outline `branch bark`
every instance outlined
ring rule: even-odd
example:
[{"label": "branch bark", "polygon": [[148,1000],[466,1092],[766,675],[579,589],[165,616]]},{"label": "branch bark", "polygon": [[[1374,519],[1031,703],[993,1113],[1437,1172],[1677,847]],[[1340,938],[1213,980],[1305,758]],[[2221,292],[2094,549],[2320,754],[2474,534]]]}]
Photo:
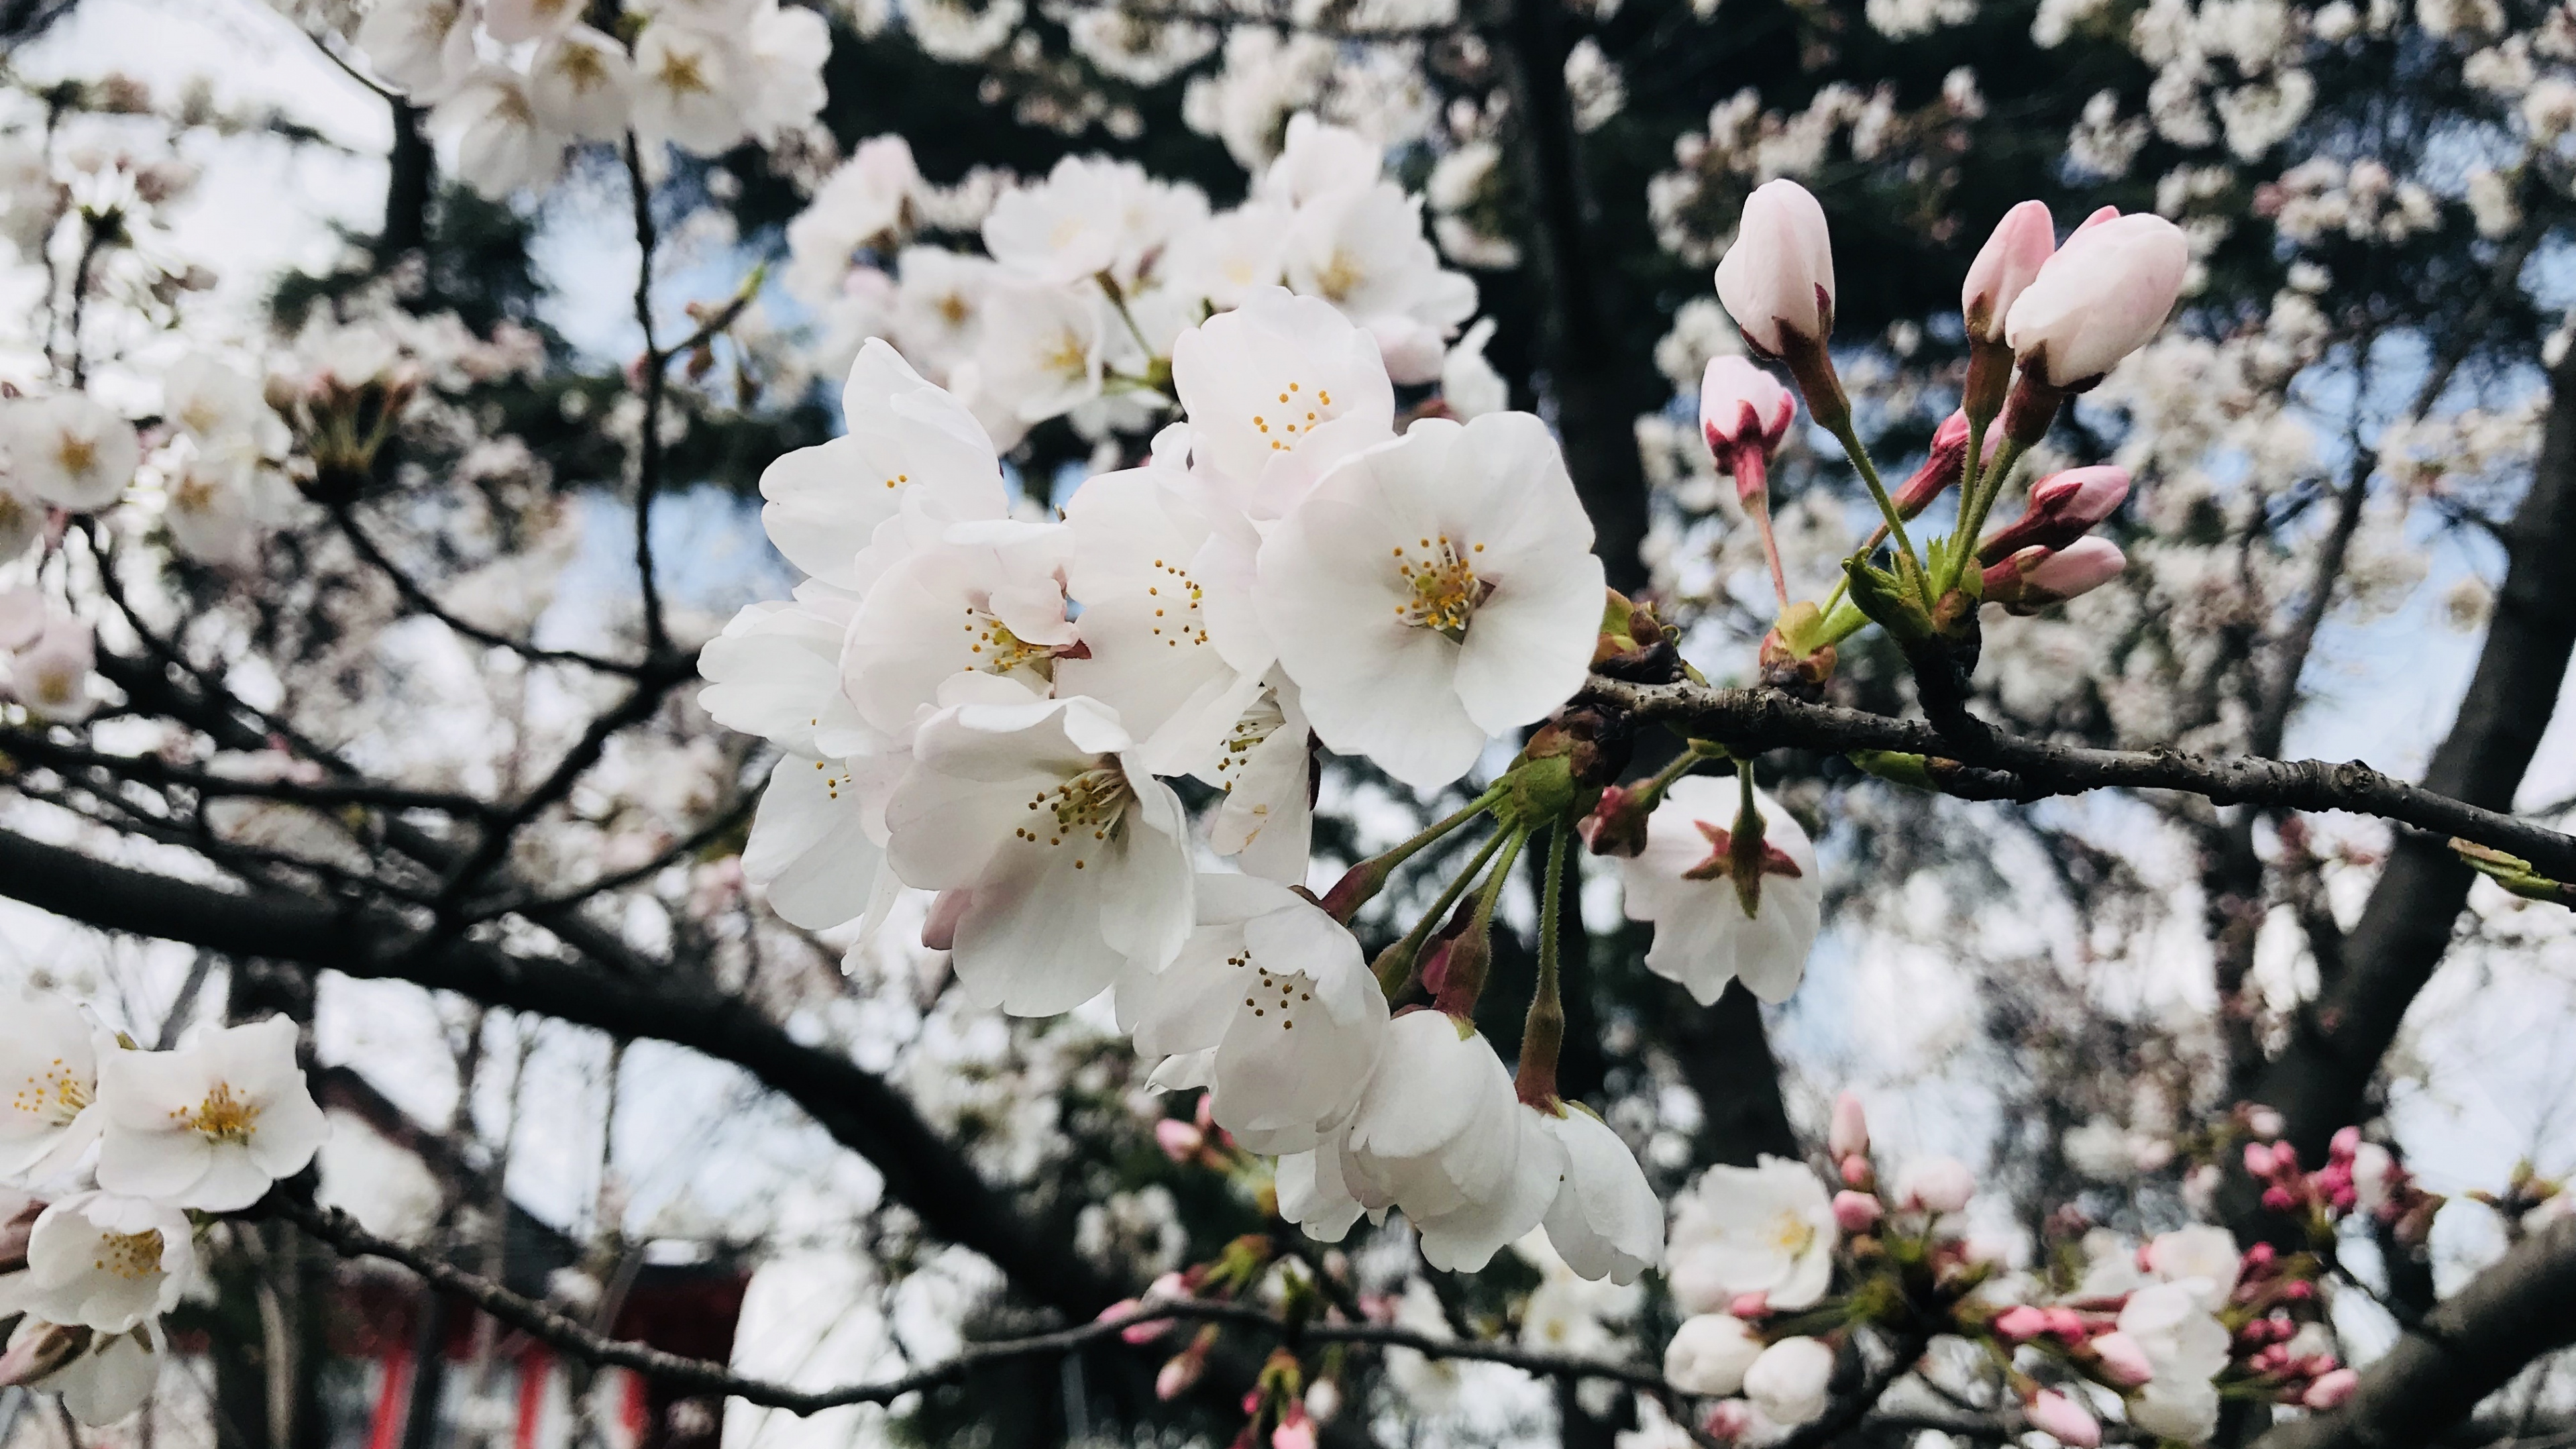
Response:
[{"label": "branch bark", "polygon": [[663,1040],[733,1064],[795,1102],[839,1142],[866,1157],[884,1177],[887,1195],[918,1214],[930,1232],[985,1255],[1032,1301],[1086,1319],[1118,1296],[1113,1285],[984,1181],[890,1084],[836,1053],[800,1044],[746,1002],[684,973],[614,974],[586,964],[509,954],[471,939],[451,940],[430,951],[413,950],[410,933],[388,915],[349,912],[301,899],[243,894],[99,861],[72,850],[0,831],[0,894],[102,929],[145,933],[238,957],[280,960],[352,976],[403,979],[493,1005],[542,1014],[621,1037]]},{"label": "branch bark", "polygon": [[2576,1344],[2576,1219],[2562,1219],[2524,1241],[2402,1335],[2392,1349],[2362,1373],[2359,1390],[2339,1409],[2275,1428],[2258,1441],[2258,1449],[2389,1449],[2427,1444],[2459,1422],[2540,1354]]},{"label": "branch bark", "polygon": [[[2443,842],[2453,836],[2504,849],[2560,876],[2576,875],[2576,838],[2503,813],[2555,695],[2556,672],[2544,683],[2517,672],[2515,699],[2530,710],[2530,689],[2545,689],[2536,718],[2517,722],[2529,738],[2499,791],[2492,769],[2439,773],[2425,786],[2409,785],[2361,764],[2245,757],[2217,758],[2171,750],[2115,751],[1989,733],[1984,741],[1961,741],[1925,722],[1803,702],[1769,689],[1715,689],[1690,684],[1640,685],[1594,676],[1585,696],[1734,749],[1806,748],[1838,752],[1873,750],[1923,755],[1933,762],[1932,784],[1959,798],[2027,801],[2106,788],[2175,789],[2223,804],[2248,803],[2308,811],[2342,811],[2374,815],[2431,832],[2434,839],[2406,842],[2468,873]],[[2576,637],[2576,571],[2561,570],[2549,615],[2560,632],[2556,659],[2563,674],[2569,637]],[[2562,525],[2576,532],[2576,515]]]}]

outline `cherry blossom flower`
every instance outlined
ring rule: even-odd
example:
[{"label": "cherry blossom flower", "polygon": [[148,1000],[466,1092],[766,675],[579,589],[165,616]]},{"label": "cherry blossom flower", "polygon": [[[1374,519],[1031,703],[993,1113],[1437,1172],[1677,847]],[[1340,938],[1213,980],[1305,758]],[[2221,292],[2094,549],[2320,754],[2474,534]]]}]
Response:
[{"label": "cherry blossom flower", "polygon": [[840,657],[856,601],[836,593],[806,588],[798,601],[763,601],[745,607],[700,652],[699,669],[708,686],[697,696],[701,708],[727,728],[764,738],[792,753],[810,758],[848,752],[856,742],[878,737],[842,690]]},{"label": "cherry blossom flower", "polygon": [[2227,1329],[2204,1305],[2207,1283],[2157,1283],[2131,1294],[2118,1316],[2116,1335],[2125,1341],[2115,1350],[2103,1347],[2113,1335],[2096,1340],[2096,1351],[2144,1358],[2153,1375],[2130,1403],[2130,1421],[2152,1433],[2195,1442],[2207,1437],[2216,1427],[2220,1399],[2212,1381],[2228,1362],[2231,1338]]},{"label": "cherry blossom flower", "polygon": [[1102,396],[1106,339],[1103,301],[1095,288],[1005,283],[995,288],[984,309],[982,333],[976,355],[983,387],[997,396],[1021,423],[1036,423],[1062,414]]},{"label": "cherry blossom flower", "polygon": [[261,1022],[209,1031],[175,1052],[120,1051],[106,1054],[99,1064],[99,1094],[107,1112],[97,1173],[107,1191],[210,1212],[236,1211],[256,1201],[272,1182],[303,1170],[328,1134],[328,1123],[310,1095],[296,1058],[298,1034],[294,1021],[280,1015]]},{"label": "cherry blossom flower", "polygon": [[1380,179],[1384,163],[1382,149],[1353,129],[1323,122],[1310,112],[1300,111],[1288,118],[1278,155],[1262,172],[1253,189],[1260,199],[1291,208],[1307,205],[1337,192],[1370,186]]},{"label": "cherry blossom flower", "polygon": [[510,69],[486,66],[442,100],[431,117],[434,126],[454,139],[456,173],[485,198],[498,200],[520,190],[543,189],[560,174],[567,138],[541,122],[526,79]]},{"label": "cherry blossom flower", "polygon": [[861,559],[881,527],[896,517],[907,498],[920,495],[928,524],[1004,517],[1007,503],[994,446],[971,412],[945,391],[927,384],[888,343],[871,338],[854,361],[842,398],[846,430],[841,437],[779,456],[761,475],[764,529],[790,562],[821,581],[845,589],[864,589],[875,577]]},{"label": "cherry blossom flower", "polygon": [[970,894],[954,929],[954,969],[971,997],[1017,1015],[1046,1015],[1071,1009],[1101,992],[1130,970],[1157,970],[1177,956],[1194,926],[1193,885],[1181,805],[1169,787],[1122,758],[1134,743],[1109,710],[1087,699],[956,705],[919,726],[912,763],[887,806],[890,860],[904,883],[932,890],[966,889]]},{"label": "cherry blossom flower", "polygon": [[1509,384],[1485,357],[1485,349],[1494,334],[1496,323],[1489,317],[1476,322],[1448,352],[1442,364],[1439,381],[1442,402],[1452,416],[1463,422],[1510,408]]},{"label": "cherry blossom flower", "polygon": [[1745,1373],[1761,1355],[1765,1346],[1745,1323],[1730,1315],[1710,1312],[1684,1319],[1666,1348],[1663,1363],[1665,1378],[1683,1392],[1716,1397],[1735,1395],[1742,1389]]},{"label": "cherry blossom flower", "polygon": [[6,421],[5,440],[15,481],[38,501],[76,512],[97,511],[118,502],[141,462],[140,444],[130,423],[84,393],[72,392],[8,402],[0,417]]},{"label": "cherry blossom flower", "polygon": [[1136,164],[1097,157],[1067,156],[1059,160],[1042,183],[1006,191],[983,221],[982,236],[993,260],[1035,282],[1062,286],[1113,271],[1128,248],[1129,194],[1152,184]]},{"label": "cherry blossom flower", "polygon": [[1632,1284],[1645,1269],[1660,1266],[1663,1256],[1664,1208],[1625,1142],[1595,1114],[1577,1104],[1561,1103],[1535,1108],[1543,1125],[1565,1150],[1569,1167],[1543,1222],[1550,1244],[1579,1278]]},{"label": "cherry blossom flower", "polygon": [[2204,1310],[2217,1314],[2229,1300],[2242,1270],[2242,1258],[2233,1235],[2222,1227],[2200,1223],[2155,1236],[2140,1253],[2142,1265],[2160,1281],[2190,1284]]},{"label": "cherry blossom flower", "polygon": [[196,1262],[191,1226],[178,1209],[101,1192],[86,1192],[54,1201],[37,1219],[28,1239],[26,1279],[17,1296],[24,1311],[53,1323],[82,1326],[104,1334],[125,1333],[173,1309],[196,1275]]},{"label": "cherry blossom flower", "polygon": [[1235,504],[1255,519],[1277,519],[1301,499],[1319,474],[1354,451],[1392,438],[1393,392],[1373,338],[1323,301],[1273,288],[1254,293],[1239,309],[1218,315],[1177,338],[1172,355],[1174,388],[1187,416],[1194,459],[1217,475]]},{"label": "cherry blossom flower", "polygon": [[1745,202],[1736,238],[1716,268],[1715,284],[1720,300],[1751,345],[1768,355],[1783,356],[1793,338],[1819,344],[1830,332],[1835,282],[1829,234],[1823,211],[1810,192],[1785,177],[1759,186]]},{"label": "cherry blossom flower", "polygon": [[1750,450],[1756,484],[1763,476],[1761,465],[1778,449],[1795,417],[1796,405],[1791,393],[1766,370],[1739,356],[1712,358],[1704,374],[1700,398],[1700,417],[1704,439],[1722,471],[1733,477],[1740,470],[1736,459]]},{"label": "cherry blossom flower", "polygon": [[2119,577],[2126,569],[2126,559],[2119,547],[2105,538],[2086,536],[2058,549],[2036,544],[1984,569],[1981,581],[1986,601],[2003,604],[2012,614],[2027,615],[2088,592]]},{"label": "cherry blossom flower", "polygon": [[636,76],[634,126],[639,134],[701,156],[716,156],[742,141],[750,130],[737,97],[742,84],[743,57],[733,45],[716,35],[666,17],[657,17],[635,37],[633,60]]},{"label": "cherry blossom flower", "polygon": [[1702,1005],[1714,1003],[1730,980],[1740,979],[1761,1000],[1779,1002],[1795,991],[1821,925],[1823,884],[1816,854],[1801,825],[1764,791],[1753,796],[1764,825],[1760,886],[1749,913],[1744,894],[1729,872],[1729,850],[1742,792],[1738,781],[1688,775],[1671,786],[1650,817],[1645,851],[1620,865],[1628,918],[1653,923],[1657,928],[1645,962],[1651,971],[1683,984]]},{"label": "cherry blossom flower", "polygon": [[1311,846],[1314,774],[1311,727],[1303,712],[1295,686],[1274,670],[1263,692],[1249,704],[1228,733],[1215,775],[1227,794],[1209,823],[1208,845],[1216,854],[1234,858],[1244,871],[1294,886],[1304,883]]},{"label": "cherry blossom flower", "polygon": [[[850,268],[852,252],[898,228],[920,179],[911,148],[900,134],[873,137],[861,143],[817,188],[811,205],[788,224],[787,235],[792,261],[786,277],[793,291],[819,303],[838,292]],[[913,279],[909,253],[897,265],[907,284]],[[956,255],[925,247],[922,254],[933,257]]]},{"label": "cherry blossom flower", "polygon": [[[584,140],[612,140],[622,134],[631,118],[635,80],[632,62],[624,48],[608,35],[578,23],[548,37],[531,58],[526,93],[540,123],[549,130]],[[535,4],[553,3],[549,0],[530,0]]]},{"label": "cherry blossom flower", "polygon": [[906,247],[897,257],[898,285],[889,318],[894,337],[906,355],[934,373],[944,373],[971,357],[979,345],[985,299],[1003,271],[988,260],[936,247]]},{"label": "cherry blossom flower", "polygon": [[507,44],[559,36],[578,23],[585,9],[580,0],[484,0],[482,21],[484,27],[494,39]]},{"label": "cherry blossom flower", "polygon": [[2019,519],[1980,542],[1979,562],[1991,565],[2033,544],[2064,549],[2115,512],[2128,495],[2131,480],[2126,469],[2108,464],[2056,472],[2031,487],[2027,506]]},{"label": "cherry blossom flower", "polygon": [[2055,251],[2055,235],[2051,217],[2045,202],[2029,199],[2008,210],[1973,261],[1962,287],[1962,312],[1971,339],[1992,345],[2004,341],[2005,320],[2014,304]]},{"label": "cherry blossom flower", "polygon": [[1593,531],[1545,425],[1530,415],[1504,412],[1463,425],[1437,420],[1418,423],[1403,438],[1356,455],[1328,474],[1262,544],[1253,601],[1318,734],[1337,751],[1366,754],[1402,782],[1427,791],[1453,780],[1474,764],[1488,738],[1536,721],[1573,694],[1587,672],[1603,593],[1602,565],[1590,552]]},{"label": "cherry blossom flower", "polygon": [[1078,628],[1067,615],[1062,575],[1073,541],[1066,525],[997,521],[954,525],[942,539],[893,564],[867,592],[848,630],[841,660],[844,689],[863,719],[890,739],[909,733],[924,706],[958,702],[952,686],[973,684],[976,675],[1006,680],[1032,696],[1050,693],[1057,659],[1079,646]]},{"label": "cherry blossom flower", "polygon": [[1415,385],[1436,381],[1445,355],[1445,340],[1476,308],[1475,284],[1462,274],[1441,269],[1436,251],[1422,233],[1419,202],[1392,182],[1380,181],[1368,186],[1327,192],[1298,210],[1287,241],[1285,269],[1291,291],[1325,300],[1376,337],[1388,372],[1398,384]]},{"label": "cherry blossom flower", "polygon": [[2022,368],[2060,389],[2079,390],[2092,384],[2161,329],[2176,300],[2191,257],[2182,229],[2161,217],[2140,212],[2080,228],[2045,264],[2010,308],[2005,332]]},{"label": "cherry blossom flower", "polygon": [[2070,1398],[2050,1390],[2041,1390],[2034,1395],[2025,1407],[2025,1416],[2030,1426],[2048,1435],[2071,1449],[2096,1449],[2102,1442],[2101,1425],[2092,1415]]},{"label": "cherry blossom flower", "polygon": [[1954,1157],[1934,1156],[1911,1160],[1897,1175],[1894,1187],[1895,1202],[1903,1209],[1936,1214],[1961,1212],[1975,1195],[1977,1186],[1973,1171]]},{"label": "cherry blossom flower", "polygon": [[1202,298],[1221,312],[1241,307],[1260,291],[1281,285],[1290,210],[1256,201],[1216,216],[1174,237],[1158,271],[1167,286],[1185,295]]},{"label": "cherry blossom flower", "polygon": [[25,1380],[28,1387],[58,1395],[64,1409],[82,1426],[103,1427],[124,1421],[144,1405],[158,1383],[162,1352],[149,1326],[114,1335],[103,1335],[76,1325],[59,1325],[28,1313],[19,1318],[0,1365],[25,1353],[29,1359],[60,1364]]},{"label": "cherry blossom flower", "polygon": [[1669,1246],[1669,1277],[1676,1300],[1693,1312],[1719,1311],[1744,1294],[1763,1293],[1773,1308],[1800,1309],[1817,1302],[1829,1287],[1838,1228],[1827,1190],[1803,1164],[1764,1155],[1754,1168],[1712,1166],[1676,1200]]},{"label": "cherry blossom flower", "polygon": [[97,1099],[95,1026],[80,1009],[57,1001],[42,998],[9,1002],[0,1029],[0,1085],[7,1088],[6,1111],[0,1111],[0,1178],[40,1183],[68,1169],[97,1137],[104,1121]]},{"label": "cherry blossom flower", "polygon": [[892,905],[899,884],[885,865],[885,808],[910,759],[906,753],[891,748],[880,754],[825,758],[784,755],[775,766],[758,807],[740,859],[744,879],[766,888],[769,904],[784,920],[811,930],[827,930],[864,917],[872,929]]},{"label": "cherry blossom flower", "polygon": [[474,59],[473,33],[477,22],[476,8],[455,0],[392,0],[370,8],[354,34],[354,42],[380,77],[418,103],[434,102],[472,70]]},{"label": "cherry blossom flower", "polygon": [[1759,1414],[1779,1426],[1797,1426],[1821,1417],[1829,1401],[1829,1387],[1834,1365],[1834,1350],[1818,1338],[1793,1336],[1771,1345],[1745,1370],[1743,1392]]},{"label": "cherry blossom flower", "polygon": [[776,0],[759,0],[739,32],[742,36],[741,87],[737,94],[747,128],[759,140],[775,144],[782,136],[812,122],[829,98],[822,71],[832,47],[829,24],[821,13],[805,5],[782,5]]},{"label": "cherry blossom flower", "polygon": [[95,711],[99,702],[91,687],[96,658],[94,634],[88,622],[76,616],[48,608],[41,633],[35,641],[12,654],[9,663],[9,691],[32,716],[54,723],[79,723]]},{"label": "cherry blossom flower", "polygon": [[1257,877],[1210,874],[1198,878],[1199,923],[1175,960],[1157,972],[1130,973],[1118,986],[1118,1014],[1148,1058],[1209,1052],[1199,1071],[1213,1091],[1213,1119],[1249,1150],[1265,1153],[1308,1151],[1351,1115],[1387,1041],[1389,1022],[1384,996],[1350,932],[1302,897]]}]

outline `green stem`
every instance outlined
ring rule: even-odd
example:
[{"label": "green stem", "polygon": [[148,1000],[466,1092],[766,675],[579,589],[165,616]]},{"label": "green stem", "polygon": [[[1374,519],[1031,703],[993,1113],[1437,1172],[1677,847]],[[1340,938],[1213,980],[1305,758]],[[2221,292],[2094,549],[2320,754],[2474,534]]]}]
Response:
[{"label": "green stem", "polygon": [[1560,901],[1566,868],[1569,830],[1561,823],[1551,830],[1545,883],[1541,893],[1537,977],[1532,1001],[1526,1018],[1515,1085],[1522,1101],[1545,1110],[1552,1109],[1557,1098],[1556,1070],[1561,1053],[1565,1024],[1559,979],[1560,933]]},{"label": "green stem", "polygon": [[1951,556],[1942,576],[1933,582],[1936,599],[1955,587],[1963,568],[1962,559],[1972,550],[1977,531],[1982,523],[1982,511],[1975,507],[1980,481],[1979,465],[1987,422],[1983,419],[1971,417],[1960,486],[1960,513],[1954,533]]},{"label": "green stem", "polygon": [[1975,554],[1978,536],[1993,506],[1999,499],[2004,484],[2026,449],[2007,436],[1999,447],[1995,463],[1974,494],[1963,496],[1956,566],[1962,572]]},{"label": "green stem", "polygon": [[1378,959],[1377,970],[1383,992],[1391,1001],[1403,986],[1424,944],[1484,867],[1516,832],[1503,831],[1488,839],[1465,868],[1447,886],[1411,931]]},{"label": "green stem", "polygon": [[1492,808],[1506,793],[1505,783],[1497,782],[1465,806],[1375,858],[1390,870],[1401,866],[1414,855]]},{"label": "green stem", "polygon": [[1850,418],[1845,416],[1835,430],[1835,434],[1862,477],[1888,528],[1889,533],[1904,554],[1919,565],[1920,561],[1906,531],[1903,519],[1886,489],[1866,448],[1862,443]]}]

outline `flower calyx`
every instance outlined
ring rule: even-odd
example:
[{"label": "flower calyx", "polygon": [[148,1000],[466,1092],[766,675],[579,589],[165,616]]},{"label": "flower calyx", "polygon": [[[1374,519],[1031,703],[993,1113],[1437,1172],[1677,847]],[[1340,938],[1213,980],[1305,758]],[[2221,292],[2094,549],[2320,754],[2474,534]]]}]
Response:
[{"label": "flower calyx", "polygon": [[2517,897],[2576,908],[2576,885],[2551,879],[2538,874],[2532,863],[2496,849],[2453,837],[2449,845],[2472,868]]},{"label": "flower calyx", "polygon": [[1660,622],[1651,603],[1632,602],[1614,590],[1607,590],[1604,614],[1591,665],[1593,672],[1626,682],[1653,684],[1672,683],[1684,676],[1684,667],[1679,656],[1675,632]]},{"label": "flower calyx", "polygon": [[1819,702],[1839,659],[1822,610],[1813,601],[1801,601],[1784,609],[1759,645],[1758,662],[1761,683],[1809,703]]},{"label": "flower calyx", "polygon": [[1800,878],[1804,872],[1794,859],[1778,847],[1766,842],[1759,812],[1740,812],[1735,829],[1731,830],[1705,822],[1695,822],[1710,846],[1710,856],[1684,873],[1684,878],[1693,881],[1731,880],[1747,916],[1758,916],[1762,877]]}]

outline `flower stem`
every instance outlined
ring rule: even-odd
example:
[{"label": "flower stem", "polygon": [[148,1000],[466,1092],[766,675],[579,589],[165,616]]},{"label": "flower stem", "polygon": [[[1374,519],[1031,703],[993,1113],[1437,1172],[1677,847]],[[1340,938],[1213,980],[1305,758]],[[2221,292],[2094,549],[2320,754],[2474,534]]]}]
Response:
[{"label": "flower stem", "polygon": [[1900,550],[1909,558],[1919,560],[1905,528],[1903,519],[1883,484],[1873,462],[1850,417],[1846,415],[1838,420],[1834,433],[1861,476]]},{"label": "flower stem", "polygon": [[[1972,487],[1963,487],[1961,512],[1949,578],[1941,582],[1944,591],[1962,575],[1975,555],[1978,537],[1993,506],[1999,500],[2003,485],[2026,449],[2008,436],[1999,445],[1993,467]],[[1972,424],[1970,463],[1975,460],[1982,439]]]},{"label": "flower stem", "polygon": [[1516,832],[1503,831],[1485,841],[1465,869],[1445,887],[1438,898],[1407,935],[1380,956],[1374,967],[1385,995],[1392,1000],[1402,988],[1426,942],[1486,864]]},{"label": "flower stem", "polygon": [[1470,1020],[1490,969],[1492,917],[1518,857],[1533,828],[1525,825],[1505,831],[1501,851],[1488,875],[1468,926],[1451,944],[1434,1005],[1461,1021]]},{"label": "flower stem", "polygon": [[1376,896],[1397,869],[1417,853],[1494,807],[1508,793],[1507,782],[1499,781],[1464,807],[1387,851],[1353,866],[1327,893],[1319,904],[1337,920],[1347,925],[1361,907]]},{"label": "flower stem", "polygon": [[1561,823],[1551,830],[1545,880],[1540,902],[1537,978],[1523,1033],[1515,1085],[1521,1101],[1543,1110],[1553,1107],[1558,1098],[1556,1074],[1565,1028],[1560,982],[1560,899],[1564,886],[1568,831]]}]

